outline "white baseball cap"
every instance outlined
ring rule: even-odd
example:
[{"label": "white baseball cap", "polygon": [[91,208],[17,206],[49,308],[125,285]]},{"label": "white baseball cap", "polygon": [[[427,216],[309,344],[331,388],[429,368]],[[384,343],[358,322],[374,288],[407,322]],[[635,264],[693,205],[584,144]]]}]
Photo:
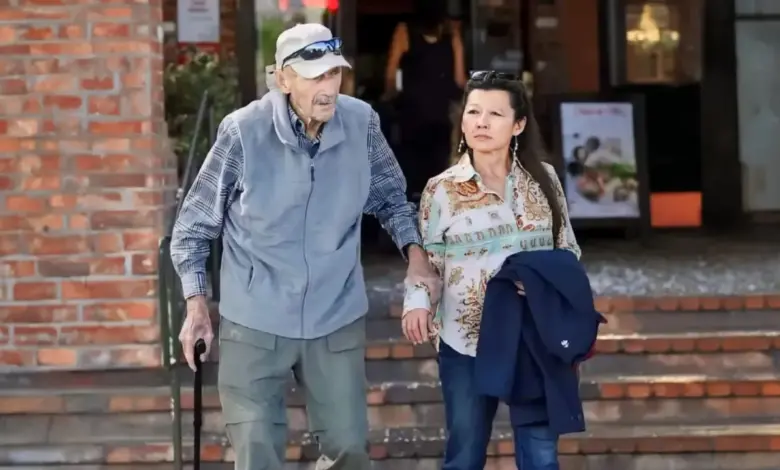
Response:
[{"label": "white baseball cap", "polygon": [[282,32],[277,39],[275,56],[276,68],[280,70],[284,66],[290,65],[296,73],[305,78],[312,79],[321,75],[336,67],[343,67],[352,68],[342,55],[327,51],[323,56],[316,59],[306,60],[301,57],[295,57],[284,62],[289,56],[309,45],[334,39],[332,33],[326,26],[315,23],[299,24]]}]

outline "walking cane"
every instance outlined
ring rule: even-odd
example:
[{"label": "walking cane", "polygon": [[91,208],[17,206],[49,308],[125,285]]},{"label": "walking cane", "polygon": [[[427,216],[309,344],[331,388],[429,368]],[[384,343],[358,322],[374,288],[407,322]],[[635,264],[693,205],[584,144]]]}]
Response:
[{"label": "walking cane", "polygon": [[195,369],[193,392],[194,403],[193,404],[193,425],[194,431],[193,454],[193,470],[200,470],[201,433],[203,412],[202,407],[202,368],[201,355],[205,353],[206,349],[206,342],[202,339],[198,339],[194,347]]}]

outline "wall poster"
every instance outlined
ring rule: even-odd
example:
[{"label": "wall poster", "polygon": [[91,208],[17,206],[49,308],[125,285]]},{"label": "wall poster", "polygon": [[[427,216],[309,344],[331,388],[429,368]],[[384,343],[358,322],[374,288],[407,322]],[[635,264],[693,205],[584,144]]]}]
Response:
[{"label": "wall poster", "polygon": [[639,186],[633,103],[609,102],[561,102],[560,107],[560,134],[564,173],[564,185],[569,208],[569,214],[572,219],[603,219],[626,218],[641,218]]}]

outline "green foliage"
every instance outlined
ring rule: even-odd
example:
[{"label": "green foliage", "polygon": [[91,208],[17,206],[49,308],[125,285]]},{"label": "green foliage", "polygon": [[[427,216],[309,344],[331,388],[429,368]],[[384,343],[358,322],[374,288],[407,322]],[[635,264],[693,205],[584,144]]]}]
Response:
[{"label": "green foliage", "polygon": [[[236,109],[238,102],[238,77],[235,60],[222,58],[215,54],[191,51],[189,55],[190,60],[180,64],[169,64],[164,73],[165,109],[169,135],[173,139],[174,150],[178,156],[180,171],[188,155],[195,130],[198,110],[204,92],[208,90],[213,110],[213,125],[217,126],[226,115]],[[196,144],[197,157],[202,159],[208,150],[207,137],[212,130],[209,128],[208,115],[200,131],[201,138]]]},{"label": "green foliage", "polygon": [[275,60],[275,55],[276,41],[279,35],[283,32],[287,25],[281,15],[275,16],[267,15],[269,16],[262,17],[260,21],[258,38],[259,40],[259,48],[261,52],[260,62],[258,70],[264,71],[265,66],[273,64]]}]

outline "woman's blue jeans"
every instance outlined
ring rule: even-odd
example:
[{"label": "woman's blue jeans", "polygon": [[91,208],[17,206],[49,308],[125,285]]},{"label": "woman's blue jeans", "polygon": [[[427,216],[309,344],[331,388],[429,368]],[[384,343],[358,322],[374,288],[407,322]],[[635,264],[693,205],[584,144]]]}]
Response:
[{"label": "woman's blue jeans", "polygon": [[[477,394],[474,382],[474,358],[459,353],[444,343],[440,341],[439,360],[439,371],[445,407],[447,432],[447,440],[442,470],[484,470],[493,421],[497,411],[498,399]],[[518,470],[559,470],[557,447],[559,437],[545,425],[513,426],[516,461]]]}]

